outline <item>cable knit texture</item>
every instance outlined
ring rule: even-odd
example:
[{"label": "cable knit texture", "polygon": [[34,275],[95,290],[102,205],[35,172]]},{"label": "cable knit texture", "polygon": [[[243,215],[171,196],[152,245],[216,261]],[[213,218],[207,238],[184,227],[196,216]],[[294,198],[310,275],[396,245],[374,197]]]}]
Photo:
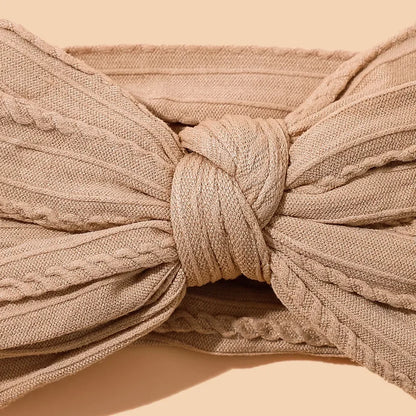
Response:
[{"label": "cable knit texture", "polygon": [[51,46],[12,22],[0,21],[0,290],[0,406],[4,406],[33,389],[75,372],[132,343],[169,344],[220,354],[301,353],[348,357],[416,397],[416,226],[416,113],[416,26],[363,53],[334,51],[249,47],[158,46],[70,47],[66,51]]}]

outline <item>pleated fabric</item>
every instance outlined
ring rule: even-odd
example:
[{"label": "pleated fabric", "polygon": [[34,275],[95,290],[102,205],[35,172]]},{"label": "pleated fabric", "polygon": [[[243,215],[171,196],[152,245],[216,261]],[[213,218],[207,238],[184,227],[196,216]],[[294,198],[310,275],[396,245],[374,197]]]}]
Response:
[{"label": "pleated fabric", "polygon": [[416,115],[416,27],[412,27],[366,52],[223,46],[154,46],[148,45],[54,48],[13,22],[0,21],[0,402],[4,406],[33,389],[78,371],[133,343],[166,344],[218,354],[296,353],[348,357],[416,397],[415,291],[416,239]]}]

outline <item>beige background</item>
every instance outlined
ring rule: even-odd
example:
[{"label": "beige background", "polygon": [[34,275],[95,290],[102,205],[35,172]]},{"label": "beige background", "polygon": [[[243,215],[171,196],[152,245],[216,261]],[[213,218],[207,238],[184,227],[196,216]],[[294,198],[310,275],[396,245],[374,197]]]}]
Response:
[{"label": "beige background", "polygon": [[[234,357],[220,357],[173,348],[130,347],[75,375],[31,393],[1,412],[0,416],[58,416],[144,415],[245,415],[261,414],[318,415],[416,415],[416,401],[399,389],[366,370],[342,360],[322,360],[296,356]],[[61,46],[73,45],[130,43],[171,44],[249,44],[312,48],[360,50],[370,47],[416,22],[416,1],[299,1],[289,0],[285,2],[257,0],[252,2],[219,0],[204,1],[149,1],[35,0],[0,0],[0,16],[20,23],[50,43]]]}]

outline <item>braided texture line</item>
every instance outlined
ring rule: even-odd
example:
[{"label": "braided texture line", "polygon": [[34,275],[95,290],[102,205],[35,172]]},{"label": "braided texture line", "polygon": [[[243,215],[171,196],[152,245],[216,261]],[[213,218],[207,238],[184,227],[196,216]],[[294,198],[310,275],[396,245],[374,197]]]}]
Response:
[{"label": "braided texture line", "polygon": [[176,332],[195,332],[207,335],[219,335],[225,338],[231,338],[240,337],[247,340],[261,339],[272,342],[282,340],[289,343],[294,344],[306,343],[314,346],[327,346],[331,345],[326,338],[310,328],[303,327],[294,321],[290,320],[277,322],[276,320],[268,319],[245,317],[240,317],[229,315],[214,315],[203,312],[191,313],[184,309],[179,308],[172,314],[171,318],[154,331],[161,333]]},{"label": "braided texture line", "polygon": [[299,262],[304,269],[312,274],[317,278],[324,282],[335,284],[342,289],[352,293],[357,293],[369,300],[380,302],[390,305],[397,308],[403,308],[412,310],[416,310],[416,298],[413,294],[395,293],[388,289],[375,287],[362,280],[349,277],[345,274],[338,270],[325,266],[318,262],[304,258],[302,258]]},{"label": "braided texture line", "polygon": [[12,218],[27,222],[31,222],[48,227],[74,232],[89,230],[98,230],[115,226],[125,225],[132,222],[131,218],[120,216],[116,217],[112,216],[95,215],[90,217],[86,217],[70,213],[64,213],[45,207],[36,206],[28,203],[12,201],[0,198],[0,210],[3,218]]},{"label": "braided texture line", "polygon": [[11,301],[17,301],[28,297],[38,296],[47,292],[56,291],[79,284],[83,284],[114,275],[134,271],[138,273],[145,268],[153,267],[164,262],[173,262],[177,260],[177,253],[172,247],[172,241],[168,239],[166,241],[160,240],[157,248],[153,243],[142,244],[140,250],[128,248],[119,249],[112,253],[104,252],[82,259],[75,260],[63,265],[49,267],[42,272],[31,272],[17,278],[4,278],[0,280],[0,302]]},{"label": "braided texture line", "polygon": [[416,145],[412,145],[404,149],[389,151],[383,154],[368,157],[360,161],[360,163],[345,166],[337,175],[329,175],[322,178],[314,184],[322,192],[328,191],[344,184],[352,179],[362,175],[371,169],[384,166],[392,162],[409,162],[415,160],[416,156]]}]

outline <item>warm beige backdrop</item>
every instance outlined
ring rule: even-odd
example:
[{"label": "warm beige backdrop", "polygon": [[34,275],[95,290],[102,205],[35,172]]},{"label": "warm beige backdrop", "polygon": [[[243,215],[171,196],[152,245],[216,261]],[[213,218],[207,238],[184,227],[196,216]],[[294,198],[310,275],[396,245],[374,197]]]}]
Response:
[{"label": "warm beige backdrop", "polygon": [[[340,360],[323,360],[284,356],[248,357],[219,357],[171,348],[131,347],[76,375],[31,393],[0,413],[0,416],[31,416],[178,415],[254,415],[277,414],[294,416],[301,415],[412,415],[416,414],[416,401],[399,389],[364,369]],[[0,15],[23,25],[49,42],[59,46],[126,43],[249,44],[313,48],[361,50],[371,46],[416,22],[416,1],[352,1],[288,0],[284,2],[257,0],[251,2],[243,1],[212,0],[205,2],[176,0],[164,1],[26,0],[0,0]]]}]

